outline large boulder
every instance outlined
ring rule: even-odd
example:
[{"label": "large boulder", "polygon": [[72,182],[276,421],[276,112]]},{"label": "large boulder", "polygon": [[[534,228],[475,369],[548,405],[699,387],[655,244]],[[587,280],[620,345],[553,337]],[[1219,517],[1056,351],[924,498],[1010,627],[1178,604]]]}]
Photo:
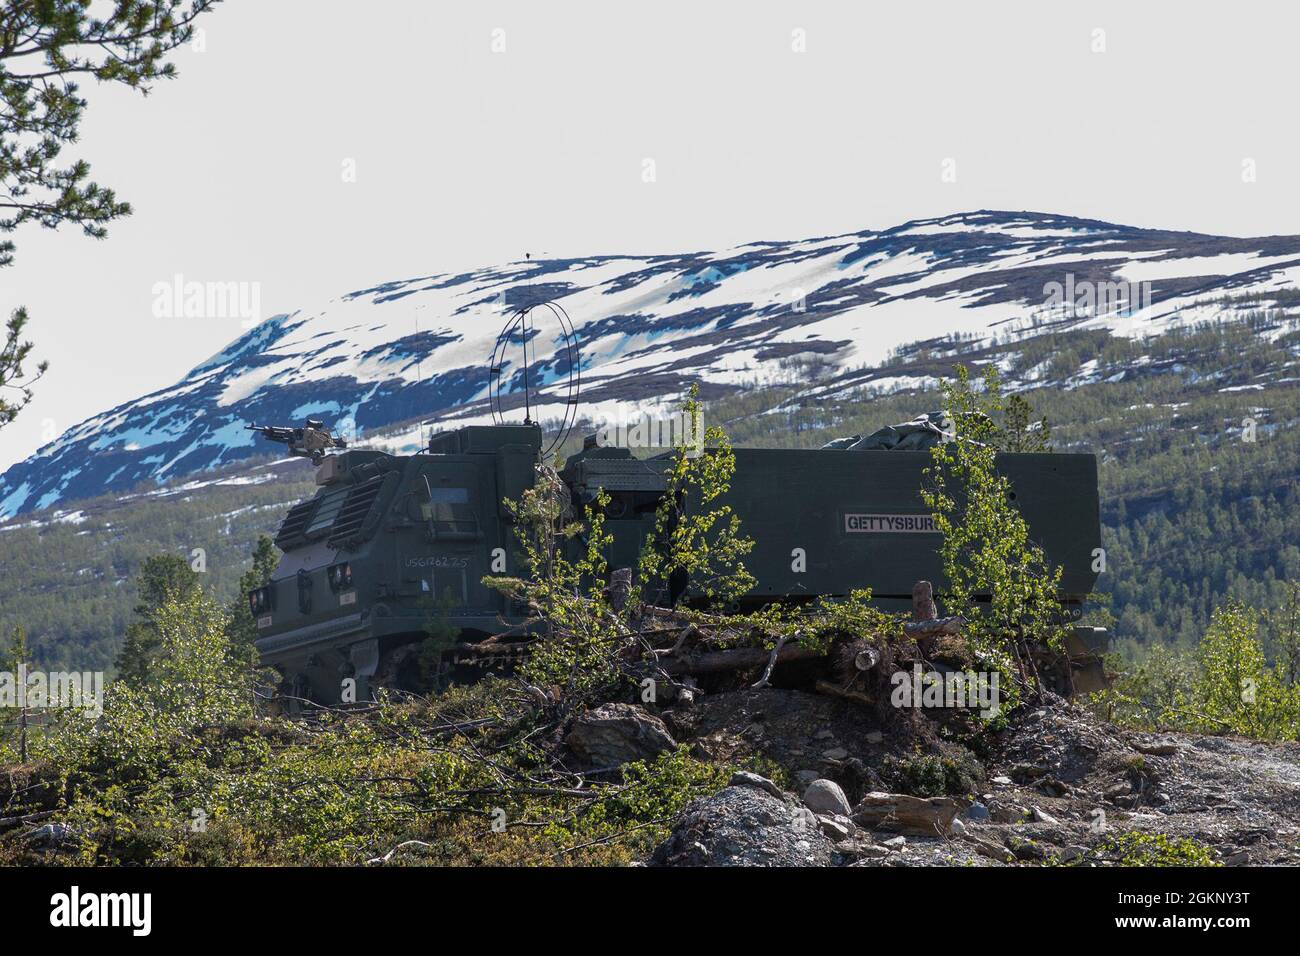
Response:
[{"label": "large boulder", "polygon": [[676,747],[676,743],[662,720],[636,705],[624,703],[607,703],[585,713],[576,720],[566,740],[567,746],[581,759],[598,768],[612,768],[626,763],[650,758]]},{"label": "large boulder", "polygon": [[955,800],[945,797],[922,798],[909,795],[880,792],[870,792],[864,796],[852,813],[852,821],[868,829],[878,829],[899,833],[932,836],[948,836],[952,830],[952,825],[961,807]]},{"label": "large boulder", "polygon": [[848,816],[852,813],[852,808],[842,788],[833,781],[825,779],[816,779],[808,786],[803,797],[804,804],[816,814]]},{"label": "large boulder", "polygon": [[670,837],[655,850],[653,862],[660,865],[681,866],[826,866],[832,863],[833,844],[822,832],[817,817],[792,799],[778,798],[762,787],[751,785],[732,785],[713,795],[696,801],[688,807]]}]

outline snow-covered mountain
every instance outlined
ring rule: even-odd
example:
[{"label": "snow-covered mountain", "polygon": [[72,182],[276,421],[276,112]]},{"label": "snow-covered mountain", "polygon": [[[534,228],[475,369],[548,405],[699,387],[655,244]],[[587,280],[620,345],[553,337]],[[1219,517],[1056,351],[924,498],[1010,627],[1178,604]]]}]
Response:
[{"label": "snow-covered mountain", "polygon": [[[1300,236],[1246,239],[1144,229],[1049,214],[982,211],[912,222],[884,230],[788,242],[764,241],[718,252],[525,261],[453,275],[439,274],[386,283],[340,296],[320,308],[269,318],[167,388],[87,419],[0,476],[0,518],[151,481],[162,482],[274,450],[245,427],[246,423],[299,424],[307,416],[340,422],[363,439],[376,429],[421,417],[440,426],[488,419],[489,357],[507,317],[518,305],[544,300],[559,302],[574,322],[581,355],[582,415],[600,423],[681,394],[688,381],[700,381],[705,395],[791,378],[817,367],[816,394],[868,385],[884,389],[907,386],[881,364],[900,346],[953,336],[1009,342],[1048,331],[1100,327],[1122,336],[1147,336],[1208,319],[1240,318],[1294,293],[1300,274]],[[542,420],[561,417],[567,395],[568,356],[554,326],[540,320],[529,345]],[[516,349],[502,366],[505,382],[517,386],[523,373]]]}]

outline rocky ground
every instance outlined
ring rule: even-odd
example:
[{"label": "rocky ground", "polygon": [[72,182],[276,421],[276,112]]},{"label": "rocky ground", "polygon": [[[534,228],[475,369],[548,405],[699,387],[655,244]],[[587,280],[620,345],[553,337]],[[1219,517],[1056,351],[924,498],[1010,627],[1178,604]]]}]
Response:
[{"label": "rocky ground", "polygon": [[[1194,839],[1225,865],[1300,864],[1300,744],[1266,744],[1230,737],[1138,733],[1115,727],[1052,695],[1013,714],[1007,729],[963,745],[941,726],[912,714],[877,714],[847,702],[804,691],[763,688],[715,694],[662,714],[665,728],[703,757],[771,768],[770,776],[738,772],[727,788],[690,806],[651,861],[661,865],[835,865],[876,866],[1106,864],[1115,860],[1107,839],[1129,831]],[[967,773],[967,793],[924,798],[900,792],[898,768],[921,754],[940,754]]]}]

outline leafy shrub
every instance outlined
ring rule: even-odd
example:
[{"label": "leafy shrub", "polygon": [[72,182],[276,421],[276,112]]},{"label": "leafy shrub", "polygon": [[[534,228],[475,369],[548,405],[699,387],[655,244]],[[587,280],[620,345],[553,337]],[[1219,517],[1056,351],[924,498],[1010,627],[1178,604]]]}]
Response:
[{"label": "leafy shrub", "polygon": [[[965,615],[970,622],[967,632],[977,653],[1000,672],[1006,711],[1016,707],[1021,687],[1034,679],[1028,644],[1034,642],[1061,650],[1063,637],[1059,599],[1061,568],[1050,566],[1042,549],[1030,540],[1027,522],[1012,501],[1010,481],[996,470],[996,456],[1003,433],[997,421],[1004,411],[996,368],[986,368],[982,394],[975,392],[965,366],[956,366],[956,376],[943,384],[945,418],[952,437],[935,445],[922,496],[943,536],[940,551],[944,580],[946,612]],[[1018,404],[1011,431],[1019,448],[1030,412]],[[990,595],[988,602],[976,600],[982,594]]]},{"label": "leafy shrub", "polygon": [[965,796],[978,791],[984,776],[982,767],[972,758],[956,758],[945,755],[924,753],[904,758],[888,757],[882,763],[882,778],[895,791],[920,797],[951,796]]},{"label": "leafy shrub", "polygon": [[1146,649],[1144,657],[1127,666],[1121,665],[1112,687],[1091,697],[1088,704],[1109,719],[1133,727],[1178,729],[1203,733],[1232,733],[1264,740],[1294,740],[1300,733],[1300,686],[1290,682],[1290,661],[1285,657],[1269,667],[1260,630],[1261,613],[1232,598],[1214,610],[1211,621],[1197,649],[1191,653],[1158,645]]},{"label": "leafy shrub", "polygon": [[1129,831],[1121,834],[1108,836],[1080,862],[1103,861],[1116,866],[1159,867],[1203,867],[1220,865],[1212,849],[1191,838],[1179,838],[1160,833],[1146,833],[1135,831]]}]

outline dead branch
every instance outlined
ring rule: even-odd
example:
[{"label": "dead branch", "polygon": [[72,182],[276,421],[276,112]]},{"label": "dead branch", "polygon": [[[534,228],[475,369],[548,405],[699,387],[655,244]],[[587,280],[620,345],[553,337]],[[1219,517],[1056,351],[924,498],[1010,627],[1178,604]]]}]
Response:
[{"label": "dead branch", "polygon": [[802,633],[797,631],[789,635],[783,634],[779,636],[777,641],[771,652],[763,673],[758,682],[751,686],[756,689],[763,688],[770,686],[770,678],[779,656],[787,643],[796,642],[802,638]]},{"label": "dead branch", "polygon": [[367,860],[367,865],[372,865],[385,864],[399,851],[405,848],[413,845],[431,849],[432,844],[417,840],[408,840],[399,844],[387,853],[382,856]]},{"label": "dead branch", "polygon": [[683,628],[671,648],[663,650],[655,650],[654,654],[656,658],[676,655],[681,649],[686,641],[691,637],[700,634],[694,624],[689,624]]},{"label": "dead branch", "polygon": [[4,818],[0,818],[0,827],[4,827],[20,825],[39,821],[53,815],[58,811],[50,810],[23,815]]}]

